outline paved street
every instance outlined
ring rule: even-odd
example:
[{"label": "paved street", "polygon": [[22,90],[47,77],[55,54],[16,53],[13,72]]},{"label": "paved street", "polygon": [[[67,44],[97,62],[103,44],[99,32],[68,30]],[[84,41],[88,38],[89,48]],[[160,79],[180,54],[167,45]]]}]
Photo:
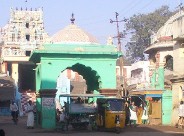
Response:
[{"label": "paved street", "polygon": [[[30,129],[26,129],[26,117],[23,117],[19,118],[19,122],[18,125],[14,125],[11,119],[11,117],[4,117],[0,116],[0,128],[2,128],[5,130],[6,134],[6,136],[52,136],[67,136],[71,135],[80,136],[87,136],[85,135],[92,136],[112,136],[116,134],[112,132],[95,132],[88,130],[79,131],[73,130],[71,129],[70,131],[66,132],[57,132],[53,130],[45,130],[40,128]],[[183,136],[184,134],[184,130],[178,129],[173,127],[163,126],[139,126],[136,128],[128,127],[124,129],[124,131],[116,135],[137,136]]]}]

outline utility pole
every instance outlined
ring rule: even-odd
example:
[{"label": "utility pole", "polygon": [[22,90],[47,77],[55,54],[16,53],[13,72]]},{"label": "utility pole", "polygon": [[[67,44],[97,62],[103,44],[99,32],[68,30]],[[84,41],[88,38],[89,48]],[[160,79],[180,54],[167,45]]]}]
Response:
[{"label": "utility pole", "polygon": [[[112,23],[116,22],[117,30],[117,36],[116,36],[112,38],[117,38],[118,40],[118,50],[121,54],[122,53],[121,44],[121,38],[123,38],[124,34],[119,31],[119,22],[126,22],[127,20],[128,19],[118,20],[118,18],[119,14],[116,12],[115,11],[116,16],[116,20],[114,22],[111,18],[110,21],[110,23]],[[122,82],[123,78],[122,72],[123,66],[123,56],[120,56],[119,59],[120,75],[119,77],[119,81],[120,85],[119,83],[119,88],[117,89],[121,89]],[[126,84],[124,79],[123,87],[125,91],[125,95],[124,93],[125,97],[127,93],[126,92]],[[121,94],[122,96],[122,91]]]}]

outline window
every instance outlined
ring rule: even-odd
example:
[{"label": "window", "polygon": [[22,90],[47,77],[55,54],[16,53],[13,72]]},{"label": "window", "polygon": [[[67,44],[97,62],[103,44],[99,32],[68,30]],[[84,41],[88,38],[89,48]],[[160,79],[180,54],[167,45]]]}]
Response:
[{"label": "window", "polygon": [[37,35],[35,35],[35,40],[37,40]]},{"label": "window", "polygon": [[26,35],[26,40],[29,41],[30,41],[30,35]]},{"label": "window", "polygon": [[29,28],[29,23],[26,23],[26,28]]},{"label": "window", "polygon": [[16,41],[15,40],[15,34],[13,32],[12,37],[12,42]]},{"label": "window", "polygon": [[165,67],[165,69],[167,69],[171,71],[173,71],[173,57],[171,55],[167,55],[165,58],[166,62]]},{"label": "window", "polygon": [[115,111],[122,111],[124,106],[123,107],[123,102],[122,101],[114,100],[110,100],[108,103],[108,108],[107,106],[108,110]]},{"label": "window", "polygon": [[18,38],[17,36],[18,42],[21,38],[21,34],[22,33],[18,32]]},{"label": "window", "polygon": [[38,36],[37,35],[37,31],[35,30],[34,34],[35,32],[35,40],[37,40]]},{"label": "window", "polygon": [[43,41],[43,37],[44,36],[40,35],[40,40]]},{"label": "window", "polygon": [[31,52],[32,51],[26,51],[26,56],[30,56]]}]

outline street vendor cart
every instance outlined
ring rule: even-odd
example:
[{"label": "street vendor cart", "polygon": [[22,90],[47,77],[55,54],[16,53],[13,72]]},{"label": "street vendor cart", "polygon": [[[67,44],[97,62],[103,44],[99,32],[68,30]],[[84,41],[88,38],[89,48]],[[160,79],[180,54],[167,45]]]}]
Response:
[{"label": "street vendor cart", "polygon": [[[63,94],[59,96],[59,101],[62,101],[62,98],[66,97],[67,99],[67,101],[63,102],[66,104],[63,106],[66,118],[67,126],[67,128],[70,124],[74,129],[87,129],[89,125],[92,126],[93,126],[94,120],[91,119],[95,119],[94,117],[96,113],[96,102],[94,101],[89,102],[90,97],[91,99],[96,98],[103,97],[103,95],[87,94]],[[65,98],[64,100],[66,100]]]}]

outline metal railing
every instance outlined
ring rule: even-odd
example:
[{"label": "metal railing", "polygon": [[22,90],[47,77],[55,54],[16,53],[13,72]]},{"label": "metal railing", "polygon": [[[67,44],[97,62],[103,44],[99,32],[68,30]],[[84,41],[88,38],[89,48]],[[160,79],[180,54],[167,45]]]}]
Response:
[{"label": "metal railing", "polygon": [[2,55],[3,57],[12,56],[26,56],[26,51],[21,49],[3,49],[2,51]]}]

